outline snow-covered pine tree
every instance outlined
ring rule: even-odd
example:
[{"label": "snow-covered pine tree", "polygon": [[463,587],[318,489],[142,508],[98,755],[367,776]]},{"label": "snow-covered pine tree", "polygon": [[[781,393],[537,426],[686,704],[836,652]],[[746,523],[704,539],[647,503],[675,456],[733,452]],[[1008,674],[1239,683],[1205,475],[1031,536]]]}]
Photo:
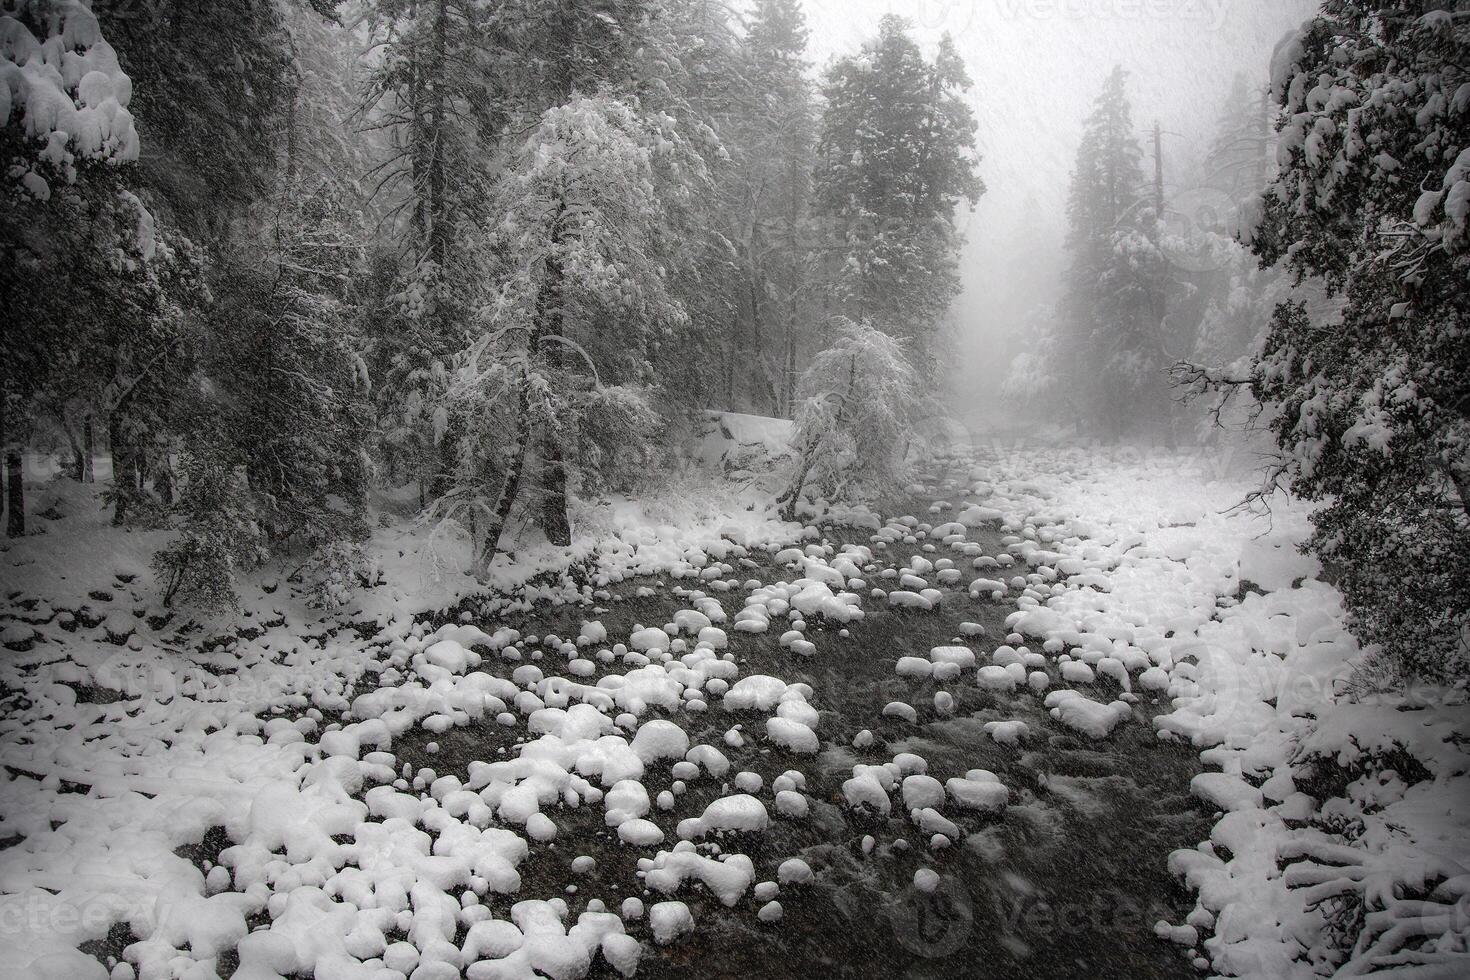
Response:
[{"label": "snow-covered pine tree", "polygon": [[881,20],[878,35],[857,55],[839,59],[830,71],[824,91],[827,105],[821,122],[815,180],[818,211],[833,231],[834,247],[828,270],[838,307],[856,321],[868,320],[915,343],[913,353],[923,360],[932,346],[930,339],[959,288],[955,266],[960,237],[956,227],[956,208],[976,202],[984,188],[975,173],[975,119],[963,95],[971,84],[948,37],[944,38],[933,62],[926,61],[903,19],[890,14]]},{"label": "snow-covered pine tree", "polygon": [[365,374],[350,320],[353,309],[348,293],[361,249],[354,219],[331,180],[296,180],[282,194],[271,250],[260,267],[234,263],[220,272],[223,288],[210,311],[207,344],[200,361],[201,384],[189,407],[182,445],[185,472],[179,536],[158,558],[157,567],[166,573],[166,591],[210,610],[232,602],[234,575],[276,556],[308,569],[323,555],[342,555],[364,536],[368,471],[366,443],[371,421]]},{"label": "snow-covered pine tree", "polygon": [[1085,123],[1069,190],[1067,247],[1070,254],[1063,304],[1066,332],[1064,377],[1074,400],[1085,407],[1104,433],[1117,437],[1134,421],[1154,416],[1165,397],[1167,361],[1161,339],[1158,296],[1164,277],[1157,239],[1154,194],[1144,181],[1141,148],[1133,125],[1124,71],[1117,66],[1110,73]]},{"label": "snow-covered pine tree", "polygon": [[792,410],[799,359],[810,355],[811,338],[802,335],[811,320],[816,255],[810,227],[811,179],[815,141],[815,87],[808,75],[806,23],[797,0],[760,0],[754,5],[734,70],[740,82],[740,110],[720,132],[734,161],[723,189],[725,234],[739,256],[724,275],[735,288],[732,303],[735,322],[726,339],[725,373],[726,405],[784,415]]},{"label": "snow-covered pine tree", "polygon": [[[1186,222],[1180,233],[1189,237],[1168,242],[1171,248],[1188,250],[1201,271],[1193,277],[1199,288],[1198,311],[1193,340],[1185,357],[1171,368],[1182,400],[1189,401],[1208,390],[1204,378],[1248,375],[1252,358],[1259,354],[1273,307],[1292,296],[1320,305],[1320,291],[1310,282],[1296,287],[1277,264],[1267,267],[1235,238],[1242,206],[1260,191],[1274,172],[1274,137],[1269,124],[1270,101],[1264,81],[1258,93],[1238,74],[1218,116],[1216,133],[1199,167],[1205,178],[1204,191],[1213,192],[1219,225],[1205,229]],[[1234,397],[1239,391],[1228,388],[1203,401],[1204,412],[1198,417],[1201,439],[1211,439],[1222,429],[1256,431],[1261,407],[1248,397]]]},{"label": "snow-covered pine tree", "polygon": [[423,497],[444,493],[452,485],[463,421],[441,413],[445,365],[464,342],[487,275],[486,256],[474,247],[491,181],[495,136],[509,119],[504,76],[508,70],[505,18],[512,5],[497,9],[471,0],[372,0],[365,13],[372,46],[360,116],[361,126],[388,135],[388,144],[365,176],[389,232],[376,283],[379,289],[370,357],[378,383],[377,400],[396,478],[418,479]]},{"label": "snow-covered pine tree", "polygon": [[[159,237],[174,243],[177,253],[195,255],[209,290],[192,293],[181,304],[182,323],[207,324],[218,308],[244,306],[251,295],[231,296],[234,287],[253,295],[253,274],[274,261],[272,228],[281,192],[282,172],[302,173],[311,150],[332,140],[322,117],[342,108],[302,76],[336,71],[326,63],[345,52],[308,50],[310,37],[327,44],[326,30],[343,31],[333,24],[335,4],[322,0],[283,4],[268,0],[247,0],[223,6],[195,0],[159,0],[142,5],[104,0],[95,6],[133,80],[139,131],[149,151],[139,162],[141,193],[158,218]],[[173,502],[173,461],[182,438],[194,439],[198,420],[183,405],[163,406],[149,416],[136,394],[108,418],[110,448],[114,459],[116,520],[129,520],[132,501],[146,505],[136,516],[146,516],[154,507],[147,492],[150,478],[163,506]],[[199,346],[206,338],[196,336],[160,362],[170,370],[165,380],[182,393],[217,381],[227,389],[231,378],[193,377],[201,363]],[[296,114],[304,84],[311,90],[318,126]],[[219,435],[229,441],[235,432],[224,428]],[[221,446],[228,456],[237,447]]]},{"label": "snow-covered pine tree", "polygon": [[648,366],[661,391],[660,409],[671,424],[682,428],[706,408],[742,405],[745,391],[758,388],[762,371],[737,349],[742,330],[741,309],[748,295],[739,253],[742,179],[740,137],[759,110],[734,8],[695,0],[663,0],[648,43],[635,63],[636,84],[628,90],[645,112],[667,112],[694,143],[710,181],[707,192],[670,204],[668,241],[679,248],[666,256],[669,288],[689,314],[682,323],[664,329],[650,346]]},{"label": "snow-covered pine tree", "polygon": [[1220,190],[1238,203],[1257,193],[1265,184],[1272,171],[1273,134],[1270,127],[1271,106],[1265,80],[1253,86],[1244,73],[1237,73],[1233,78],[1231,90],[1221,104],[1215,135],[1211,142],[1205,163],[1203,184]]},{"label": "snow-covered pine tree", "polygon": [[841,318],[831,326],[836,340],[813,358],[797,386],[800,405],[792,440],[793,468],[788,485],[777,501],[783,520],[795,520],[804,490],[815,484],[830,496],[849,488],[871,492],[891,489],[902,461],[902,448],[922,399],[922,384],[903,342],[866,323],[858,323]]},{"label": "snow-covered pine tree", "polygon": [[[135,193],[140,140],[130,108],[133,85],[89,6],[74,1],[11,3],[0,17],[0,71],[6,96],[0,114],[0,148],[9,169],[0,186],[0,249],[6,274],[0,277],[0,305],[15,328],[0,332],[0,441],[5,442],[9,533],[25,532],[21,453],[39,425],[62,431],[80,454],[86,428],[124,414],[144,428],[147,408],[156,409],[172,387],[167,376],[180,351],[172,288],[188,277],[189,262],[177,263],[148,206]],[[137,475],[137,454],[126,455],[123,475]]]},{"label": "snow-covered pine tree", "polygon": [[1326,1],[1318,15],[1276,53],[1272,94],[1279,104],[1279,173],[1262,196],[1248,244],[1264,262],[1283,260],[1295,277],[1318,276],[1343,304],[1339,317],[1313,320],[1296,302],[1277,306],[1260,356],[1244,381],[1271,410],[1280,451],[1267,482],[1324,505],[1315,513],[1310,549],[1341,570],[1340,585],[1360,639],[1378,645],[1402,674],[1464,678],[1470,666],[1470,591],[1464,587],[1464,571],[1470,561],[1470,293],[1465,284],[1470,262],[1470,36],[1462,13],[1408,0]]}]

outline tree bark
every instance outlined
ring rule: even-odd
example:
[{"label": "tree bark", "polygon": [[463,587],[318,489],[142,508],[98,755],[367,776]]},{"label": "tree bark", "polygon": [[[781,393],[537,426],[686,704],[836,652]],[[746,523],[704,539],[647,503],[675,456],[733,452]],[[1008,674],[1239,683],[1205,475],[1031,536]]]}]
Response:
[{"label": "tree bark", "polygon": [[543,528],[551,544],[560,547],[568,547],[571,543],[571,529],[568,511],[566,467],[560,442],[550,432],[549,427],[543,427],[541,446],[544,488],[543,511]]},{"label": "tree bark", "polygon": [[82,481],[88,483],[95,483],[94,461],[95,451],[95,434],[93,416],[89,413],[84,419],[83,440],[83,451],[84,455]]},{"label": "tree bark", "polygon": [[23,475],[23,455],[17,447],[7,447],[5,454],[6,484],[6,494],[8,515],[7,524],[7,537],[19,537],[25,535],[25,517]]},{"label": "tree bark", "polygon": [[[758,238],[758,221],[752,220],[747,248],[749,268],[748,279],[748,299],[750,306],[750,335],[751,349],[748,353],[751,364],[760,368],[759,375],[765,377],[763,314],[761,299],[763,280],[760,258],[761,243]],[[766,402],[766,384],[761,384],[758,389],[754,383],[748,396],[755,411],[762,412],[769,411],[769,406]]]},{"label": "tree bark", "polygon": [[794,419],[795,415],[795,395],[797,379],[797,336],[800,319],[800,305],[798,301],[795,283],[793,283],[791,292],[788,298],[788,320],[786,328],[783,378],[781,395],[782,407],[781,416]]},{"label": "tree bark", "polygon": [[109,417],[109,449],[113,464],[113,479],[115,494],[114,526],[126,523],[130,502],[137,488],[137,466],[133,448],[123,433],[122,412],[114,411]]},{"label": "tree bark", "polygon": [[817,446],[812,445],[803,455],[791,483],[778,501],[781,505],[779,515],[783,521],[796,521],[795,510],[816,457]]},{"label": "tree bark", "polygon": [[525,422],[528,405],[528,395],[523,393],[521,401],[523,418],[494,512],[486,528],[477,559],[477,571],[483,577],[488,573],[499,551],[499,543],[513,504],[518,494],[523,471],[528,441]]},{"label": "tree bark", "polygon": [[166,446],[158,458],[154,478],[154,486],[162,501],[167,507],[172,507],[176,501],[175,486],[175,476]]},{"label": "tree bark", "polygon": [[[519,493],[530,436],[529,430],[531,405],[528,378],[522,377],[518,400],[519,419],[516,430],[516,438],[495,507],[480,544],[476,564],[478,573],[483,577],[488,573],[499,551],[499,543],[515,500]],[[531,339],[528,351],[539,345],[539,330]]]},{"label": "tree bark", "polygon": [[[571,543],[571,528],[568,514],[567,477],[563,448],[551,426],[543,423],[541,430],[540,447],[543,486],[542,519],[543,529],[550,543],[559,547],[568,547]],[[547,271],[548,281],[543,294],[546,300],[541,318],[546,327],[536,337],[537,347],[547,347],[541,353],[549,371],[558,373],[564,368],[560,345],[544,345],[543,335],[561,335],[563,323],[562,298],[564,273],[559,262],[549,262]]]}]

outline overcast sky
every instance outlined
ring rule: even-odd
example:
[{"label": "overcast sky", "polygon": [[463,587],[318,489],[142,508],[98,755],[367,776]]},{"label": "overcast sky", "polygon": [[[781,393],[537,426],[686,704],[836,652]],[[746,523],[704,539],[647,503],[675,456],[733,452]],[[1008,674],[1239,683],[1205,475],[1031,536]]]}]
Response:
[{"label": "overcast sky", "polygon": [[970,240],[961,264],[965,290],[956,310],[979,386],[993,386],[1001,372],[1006,336],[1021,328],[1019,313],[1048,291],[1059,254],[1066,186],[1084,116],[1112,65],[1119,62],[1130,74],[1130,93],[1140,133],[1157,117],[1166,132],[1163,155],[1172,186],[1189,187],[1192,176],[1187,166],[1211,137],[1220,106],[1238,70],[1264,86],[1274,43],[1316,9],[1313,0],[805,0],[816,64],[857,49],[886,12],[908,17],[928,50],[946,30],[953,36],[975,83],[971,96],[979,125],[980,171],[988,189],[974,215],[962,216]]}]

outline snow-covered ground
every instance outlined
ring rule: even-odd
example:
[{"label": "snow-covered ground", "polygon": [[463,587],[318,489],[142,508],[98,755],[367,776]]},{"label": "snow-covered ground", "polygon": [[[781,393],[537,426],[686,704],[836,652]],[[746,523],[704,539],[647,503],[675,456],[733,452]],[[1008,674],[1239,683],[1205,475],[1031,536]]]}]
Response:
[{"label": "snow-covered ground", "polygon": [[1137,681],[1166,689],[1175,710],[1156,719],[1159,738],[1189,738],[1209,770],[1193,779],[1193,792],[1220,812],[1211,839],[1171,855],[1169,867],[1199,893],[1197,906],[1184,923],[1159,923],[1158,933],[1200,950],[1199,967],[1230,976],[1272,977],[1361,974],[1394,967],[1418,977],[1461,977],[1470,972],[1470,754],[1465,744],[1470,718],[1463,689],[1379,690],[1343,620],[1342,602],[1315,562],[1294,549],[1308,532],[1306,508],[1278,498],[1267,516],[1236,509],[1250,485],[1222,477],[1216,455],[1154,455],[1091,449],[1001,452],[976,472],[978,499],[1038,543],[1033,554],[1070,578],[1064,591],[1040,601],[1023,598],[1013,627],[1058,648],[1081,648],[1084,661],[1149,664]]},{"label": "snow-covered ground", "polygon": [[[584,976],[597,960],[631,974],[648,947],[699,943],[698,895],[775,929],[815,872],[802,858],[754,846],[779,821],[803,821],[828,803],[807,790],[814,759],[848,758],[839,805],[864,819],[907,819],[926,850],[912,888],[941,894],[949,845],[1027,803],[986,768],[939,772],[912,751],[888,751],[867,729],[837,745],[821,688],[750,669],[742,652],[758,637],[775,636],[792,673],[837,651],[877,616],[980,615],[1000,601],[1015,604],[1002,638],[962,623],[955,641],[890,661],[901,682],[935,684],[932,707],[873,693],[873,730],[938,727],[973,695],[1035,706],[1029,720],[986,721],[984,735],[998,746],[1017,745],[1040,728],[1086,740],[1113,740],[1151,717],[1159,739],[1191,741],[1206,767],[1190,788],[1218,816],[1210,841],[1157,856],[1198,893],[1195,911],[1155,929],[1218,974],[1277,978],[1418,963],[1421,976],[1461,976],[1467,967],[1467,714],[1460,691],[1376,694],[1354,668],[1363,657],[1344,629],[1338,595],[1292,546],[1306,532],[1305,512],[1282,501],[1268,522],[1230,509],[1248,489],[1200,457],[1020,447],[981,453],[947,508],[886,524],[859,510],[861,543],[840,544],[774,519],[755,492],[693,477],[656,501],[585,509],[575,556],[522,547],[495,585],[517,597],[443,621],[423,614],[457,606],[474,591],[453,540],[396,524],[374,537],[381,582],[331,614],[310,608],[287,582],[266,576],[242,590],[245,612],[236,622],[185,633],[159,618],[147,561],[157,534],[111,529],[89,489],[58,483],[47,529],[0,554],[4,580],[0,816],[0,977],[477,977]],[[636,858],[621,901],[575,888],[602,871],[575,829],[587,811]],[[667,620],[609,634],[599,611],[644,594],[634,576],[662,575],[682,607]],[[575,636],[522,636],[498,620],[533,600],[580,604]],[[413,764],[473,732],[498,732],[458,776]],[[773,777],[734,766],[754,744],[772,754]],[[741,715],[715,742],[691,739],[724,711]],[[999,527],[1004,553],[976,544]],[[1144,715],[1137,708],[1160,697],[1172,711]],[[558,854],[563,877],[547,880],[544,862]],[[847,753],[880,750],[872,765]]]}]

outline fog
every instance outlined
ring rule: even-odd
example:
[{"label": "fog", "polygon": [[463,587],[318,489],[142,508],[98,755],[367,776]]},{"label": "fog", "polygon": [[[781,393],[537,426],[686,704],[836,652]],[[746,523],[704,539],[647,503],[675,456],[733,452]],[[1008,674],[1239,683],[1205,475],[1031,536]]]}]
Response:
[{"label": "fog", "polygon": [[833,57],[856,50],[886,13],[908,17],[920,41],[932,47],[946,31],[953,37],[975,83],[970,95],[979,126],[980,172],[987,189],[974,212],[959,219],[969,238],[960,262],[963,291],[953,310],[968,379],[965,410],[982,415],[999,404],[994,394],[1022,340],[1027,315],[1037,304],[1054,302],[1062,264],[1067,185],[1084,119],[1107,73],[1118,63],[1129,72],[1129,93],[1141,139],[1156,118],[1162,126],[1166,192],[1192,187],[1200,156],[1212,135],[1221,103],[1238,71],[1254,86],[1266,83],[1271,52],[1281,35],[1307,18],[1315,6],[1308,0],[928,0],[907,3],[884,0],[806,0],[814,57],[820,69]]}]

